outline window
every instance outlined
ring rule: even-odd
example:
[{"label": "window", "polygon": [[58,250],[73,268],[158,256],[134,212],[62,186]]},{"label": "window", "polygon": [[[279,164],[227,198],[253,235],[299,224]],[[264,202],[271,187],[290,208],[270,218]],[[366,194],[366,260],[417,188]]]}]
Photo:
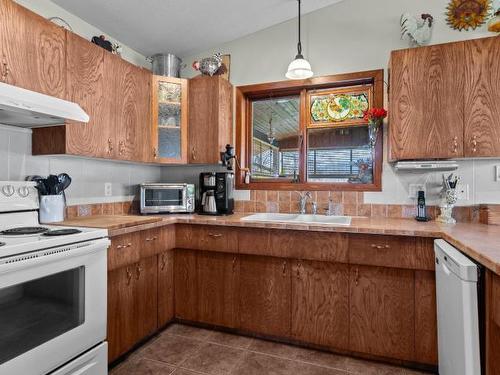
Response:
[{"label": "window", "polygon": [[[371,107],[383,107],[383,70],[367,72],[315,78],[302,81],[288,81],[237,87],[237,148],[239,164],[237,172],[237,187],[251,189],[290,190],[323,190],[334,189],[368,191],[381,190],[382,137],[380,133],[374,150],[369,145],[369,136],[367,123],[363,118],[364,111]],[[244,184],[246,172],[251,174],[250,184]]]}]

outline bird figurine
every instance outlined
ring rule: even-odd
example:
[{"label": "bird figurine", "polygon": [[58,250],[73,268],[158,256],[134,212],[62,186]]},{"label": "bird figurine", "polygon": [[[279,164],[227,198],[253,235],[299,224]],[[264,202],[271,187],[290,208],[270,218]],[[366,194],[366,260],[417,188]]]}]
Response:
[{"label": "bird figurine", "polygon": [[420,46],[427,45],[431,39],[432,33],[433,22],[434,18],[429,14],[421,14],[420,18],[419,18],[408,13],[403,13],[400,20],[401,30],[401,38],[409,40],[411,46]]}]

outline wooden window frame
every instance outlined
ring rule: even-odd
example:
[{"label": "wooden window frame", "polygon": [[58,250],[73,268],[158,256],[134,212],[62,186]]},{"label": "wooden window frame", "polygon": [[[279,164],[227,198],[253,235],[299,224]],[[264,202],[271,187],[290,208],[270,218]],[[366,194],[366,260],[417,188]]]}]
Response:
[{"label": "wooden window frame", "polygon": [[235,174],[236,188],[246,190],[282,190],[289,191],[300,190],[323,191],[382,191],[383,135],[383,131],[379,132],[374,152],[373,167],[373,183],[367,184],[304,182],[306,163],[300,163],[299,174],[301,181],[295,183],[291,180],[275,179],[267,179],[260,181],[252,181],[248,184],[244,183],[244,170],[251,167],[252,137],[252,113],[251,106],[253,100],[267,98],[272,94],[273,97],[300,94],[300,129],[303,145],[300,151],[300,160],[307,160],[307,138],[306,134],[307,118],[307,91],[327,88],[344,87],[368,84],[373,86],[373,107],[383,107],[384,101],[384,69],[317,77],[304,80],[288,81],[283,81],[243,86],[236,87],[236,154],[238,161]]}]

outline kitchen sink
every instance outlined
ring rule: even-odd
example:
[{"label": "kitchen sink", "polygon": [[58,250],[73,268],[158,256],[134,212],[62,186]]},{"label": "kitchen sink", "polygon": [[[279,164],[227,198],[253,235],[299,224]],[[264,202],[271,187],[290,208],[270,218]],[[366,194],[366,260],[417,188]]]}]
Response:
[{"label": "kitchen sink", "polygon": [[343,226],[350,226],[352,217],[348,216],[329,216],[323,215],[301,214],[268,213],[260,213],[246,216],[241,219],[243,221],[266,222],[298,223],[311,224],[321,224]]}]

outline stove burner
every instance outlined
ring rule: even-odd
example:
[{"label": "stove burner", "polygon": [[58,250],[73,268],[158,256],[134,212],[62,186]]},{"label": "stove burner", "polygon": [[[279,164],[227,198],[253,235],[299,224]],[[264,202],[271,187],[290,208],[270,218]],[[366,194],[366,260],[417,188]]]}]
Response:
[{"label": "stove burner", "polygon": [[14,228],[5,230],[0,232],[1,235],[7,236],[11,236],[18,235],[16,236],[29,235],[43,233],[49,230],[47,229],[49,228],[41,227],[17,227],[19,228]]},{"label": "stove burner", "polygon": [[4,243],[4,242],[0,242],[0,247],[7,245]]},{"label": "stove burner", "polygon": [[61,229],[48,231],[42,234],[45,236],[57,236],[68,235],[80,233],[83,231],[77,229],[73,229],[69,228],[71,229]]}]

